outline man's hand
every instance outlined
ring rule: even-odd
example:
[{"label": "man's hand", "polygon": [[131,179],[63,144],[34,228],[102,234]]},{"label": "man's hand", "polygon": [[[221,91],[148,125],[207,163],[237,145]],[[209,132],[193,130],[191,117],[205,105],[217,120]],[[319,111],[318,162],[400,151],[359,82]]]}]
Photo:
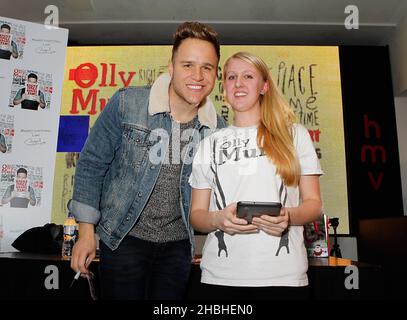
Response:
[{"label": "man's hand", "polygon": [[89,273],[88,267],[96,255],[96,244],[95,233],[93,224],[85,223],[79,223],[79,232],[78,239],[73,249],[71,260],[71,267],[75,272],[79,271],[84,274]]}]

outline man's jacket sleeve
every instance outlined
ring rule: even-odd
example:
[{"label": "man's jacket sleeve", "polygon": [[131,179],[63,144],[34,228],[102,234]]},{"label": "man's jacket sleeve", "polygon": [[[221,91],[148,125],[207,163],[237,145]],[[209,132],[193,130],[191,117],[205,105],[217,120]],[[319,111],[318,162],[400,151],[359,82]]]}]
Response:
[{"label": "man's jacket sleeve", "polygon": [[99,207],[104,179],[109,167],[113,160],[121,142],[121,121],[123,109],[121,95],[123,91],[120,90],[115,93],[99,116],[91,130],[84,146],[81,152],[75,173],[74,188],[72,200],[69,202],[68,207],[78,222],[84,222],[96,225],[100,219],[100,214]]}]

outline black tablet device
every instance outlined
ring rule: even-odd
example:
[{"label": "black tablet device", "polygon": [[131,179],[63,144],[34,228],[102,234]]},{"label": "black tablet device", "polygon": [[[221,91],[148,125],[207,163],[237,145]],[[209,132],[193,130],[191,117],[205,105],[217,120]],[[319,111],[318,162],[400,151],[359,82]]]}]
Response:
[{"label": "black tablet device", "polygon": [[253,217],[262,215],[267,214],[265,215],[278,216],[280,213],[281,207],[281,203],[273,202],[260,202],[242,201],[237,202],[237,217],[246,219],[250,224]]}]

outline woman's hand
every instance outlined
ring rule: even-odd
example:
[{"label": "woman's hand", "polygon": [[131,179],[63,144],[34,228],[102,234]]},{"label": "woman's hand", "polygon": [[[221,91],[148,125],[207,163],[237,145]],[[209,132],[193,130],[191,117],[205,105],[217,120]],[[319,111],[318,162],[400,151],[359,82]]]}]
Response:
[{"label": "woman's hand", "polygon": [[280,237],[284,231],[288,228],[289,222],[289,213],[286,208],[282,208],[279,216],[262,215],[258,217],[253,217],[252,224],[268,234],[273,236]]},{"label": "woman's hand", "polygon": [[231,203],[222,210],[214,212],[214,224],[216,228],[221,230],[231,235],[238,233],[243,234],[254,233],[258,232],[258,227],[252,224],[248,224],[248,223],[245,219],[237,218],[236,213],[237,203]]}]

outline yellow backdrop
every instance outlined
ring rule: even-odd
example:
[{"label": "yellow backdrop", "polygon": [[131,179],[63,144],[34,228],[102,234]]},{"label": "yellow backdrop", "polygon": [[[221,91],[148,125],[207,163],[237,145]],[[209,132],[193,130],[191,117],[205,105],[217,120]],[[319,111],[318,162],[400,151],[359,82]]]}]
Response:
[{"label": "yellow backdrop", "polygon": [[[227,107],[223,99],[221,79],[223,62],[236,51],[247,51],[258,55],[264,59],[270,68],[273,79],[296,112],[298,121],[308,128],[321,162],[325,174],[321,178],[321,186],[324,203],[324,213],[331,217],[340,217],[339,233],[349,233],[346,170],[339,60],[338,47],[282,46],[222,46],[218,79],[211,97],[218,110],[230,123],[233,119],[233,115]],[[134,86],[151,84],[161,72],[166,72],[171,50],[171,46],[115,46],[111,47],[68,47],[62,102],[61,115],[90,115],[90,128],[105,104],[117,89],[129,85]],[[59,152],[56,159],[56,167],[54,183],[52,221],[59,224],[63,222],[67,214],[66,204],[72,195],[74,173],[78,154]]]}]

